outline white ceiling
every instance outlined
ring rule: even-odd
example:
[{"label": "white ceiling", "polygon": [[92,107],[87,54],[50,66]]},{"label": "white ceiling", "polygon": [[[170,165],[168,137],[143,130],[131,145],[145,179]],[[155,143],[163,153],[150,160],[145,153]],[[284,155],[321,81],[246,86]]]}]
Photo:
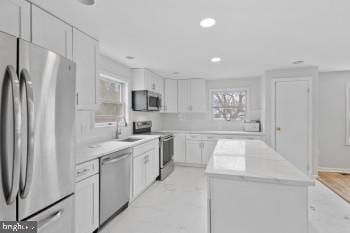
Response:
[{"label": "white ceiling", "polygon": [[[123,0],[96,0],[97,4],[91,7],[82,5],[76,0],[32,0],[70,23],[95,36],[100,40],[102,52],[118,61],[131,67],[147,67],[158,73],[168,77],[174,77],[173,72],[181,72],[177,77],[202,77],[210,79],[253,76],[260,75],[268,69],[291,67],[294,60],[305,60],[305,65],[318,65],[322,71],[350,69],[350,0],[344,0]],[[200,20],[207,17],[216,18],[217,23],[214,28],[204,29],[199,26]],[[210,59],[215,56],[221,57],[223,62],[216,64],[211,63]],[[135,60],[127,60],[125,56],[135,56]]]}]

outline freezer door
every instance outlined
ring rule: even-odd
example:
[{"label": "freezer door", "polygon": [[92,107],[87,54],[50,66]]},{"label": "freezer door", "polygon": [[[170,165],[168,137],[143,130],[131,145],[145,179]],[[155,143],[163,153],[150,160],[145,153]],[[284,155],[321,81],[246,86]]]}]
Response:
[{"label": "freezer door", "polygon": [[37,233],[56,233],[60,232],[69,233],[74,233],[74,196],[70,196],[57,204],[53,206],[26,221],[37,221]]},{"label": "freezer door", "polygon": [[[15,169],[14,158],[15,142],[14,135],[15,137],[14,124],[14,94],[13,89],[16,85],[13,81],[13,78],[17,79],[16,74],[10,72],[16,72],[17,48],[17,39],[9,35],[0,32],[0,112],[0,165],[0,220],[16,220],[16,200],[15,202],[18,186],[18,177],[19,173]],[[17,91],[18,93],[18,84],[17,82]],[[17,164],[17,170],[18,168],[18,162]],[[11,196],[11,190],[13,191]]]},{"label": "freezer door", "polygon": [[[23,131],[22,144],[23,151],[22,155],[20,185],[20,194],[18,200],[18,215],[19,220],[25,219],[52,204],[74,192],[74,159],[75,139],[74,135],[75,123],[75,64],[69,60],[54,53],[24,41],[19,40],[19,72],[22,86],[21,90],[23,119],[22,120]],[[31,112],[34,112],[33,116],[31,116]],[[33,127],[33,133],[30,132]]]}]

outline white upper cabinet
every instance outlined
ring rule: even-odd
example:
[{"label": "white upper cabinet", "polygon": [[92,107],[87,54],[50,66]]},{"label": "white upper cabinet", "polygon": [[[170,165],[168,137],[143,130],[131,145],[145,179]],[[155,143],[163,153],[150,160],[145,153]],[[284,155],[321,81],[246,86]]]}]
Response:
[{"label": "white upper cabinet", "polygon": [[186,80],[178,80],[178,108],[179,112],[206,112],[207,99],[206,96],[206,81],[203,79],[188,79]]},{"label": "white upper cabinet", "polygon": [[164,82],[164,96],[163,101],[164,105],[163,112],[170,113],[177,113],[178,111],[178,81],[173,79],[165,79]]},{"label": "white upper cabinet", "polygon": [[178,111],[183,113],[184,112],[190,112],[190,88],[190,80],[178,80]]},{"label": "white upper cabinet", "polygon": [[73,59],[76,63],[77,77],[76,87],[77,91],[77,109],[82,110],[95,110],[96,102],[96,78],[98,74],[97,57],[98,59],[98,41],[84,33],[74,28],[73,31]]},{"label": "white upper cabinet", "polygon": [[0,31],[10,34],[14,36],[19,37],[25,40],[30,41],[31,37],[30,32],[30,3],[24,0],[0,0]]},{"label": "white upper cabinet", "polygon": [[134,69],[132,70],[133,84],[133,90],[147,90],[161,94],[163,97],[164,91],[164,78],[158,75],[147,69],[140,68],[142,69]]},{"label": "white upper cabinet", "polygon": [[32,42],[42,47],[46,48],[55,52],[72,60],[72,32],[73,28],[69,25],[59,19],[48,13],[33,5],[32,8]]},{"label": "white upper cabinet", "polygon": [[203,79],[191,79],[191,90],[190,94],[191,106],[191,112],[206,112],[207,107],[206,85],[206,81]]}]

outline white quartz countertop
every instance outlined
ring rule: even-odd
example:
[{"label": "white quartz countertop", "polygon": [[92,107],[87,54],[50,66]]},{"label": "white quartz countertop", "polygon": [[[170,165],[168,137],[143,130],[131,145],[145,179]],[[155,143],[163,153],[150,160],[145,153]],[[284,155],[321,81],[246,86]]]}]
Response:
[{"label": "white quartz countertop", "polygon": [[237,131],[213,131],[207,130],[209,131],[202,130],[204,131],[190,130],[174,130],[168,129],[170,130],[158,130],[156,131],[163,132],[181,133],[186,134],[208,134],[227,135],[241,135],[256,136],[260,136],[265,134],[262,132],[255,132]]},{"label": "white quartz countertop", "polygon": [[132,142],[124,142],[118,141],[118,139],[109,140],[96,143],[80,145],[77,150],[76,163],[77,164],[83,163],[115,152],[118,151],[136,146],[147,142],[154,139],[159,138],[159,135],[132,135],[125,138],[141,138],[143,139],[138,141]]},{"label": "white quartz countertop", "polygon": [[205,172],[207,176],[212,177],[235,179],[260,182],[275,183],[290,185],[296,185],[307,186],[314,185],[314,180],[306,175],[285,159],[262,141],[258,140],[242,140],[220,139],[215,148],[213,155],[208,164]]}]

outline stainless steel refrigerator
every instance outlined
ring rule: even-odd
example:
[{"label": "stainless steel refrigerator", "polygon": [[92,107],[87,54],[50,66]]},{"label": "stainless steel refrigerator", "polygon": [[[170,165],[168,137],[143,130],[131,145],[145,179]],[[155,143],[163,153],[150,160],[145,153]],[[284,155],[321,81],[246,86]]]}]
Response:
[{"label": "stainless steel refrigerator", "polygon": [[75,64],[71,61],[52,52],[4,33],[0,32],[0,177],[0,220],[23,221],[21,220],[38,221],[38,232],[52,233],[61,232],[69,233],[74,231],[74,146],[75,96]]}]

